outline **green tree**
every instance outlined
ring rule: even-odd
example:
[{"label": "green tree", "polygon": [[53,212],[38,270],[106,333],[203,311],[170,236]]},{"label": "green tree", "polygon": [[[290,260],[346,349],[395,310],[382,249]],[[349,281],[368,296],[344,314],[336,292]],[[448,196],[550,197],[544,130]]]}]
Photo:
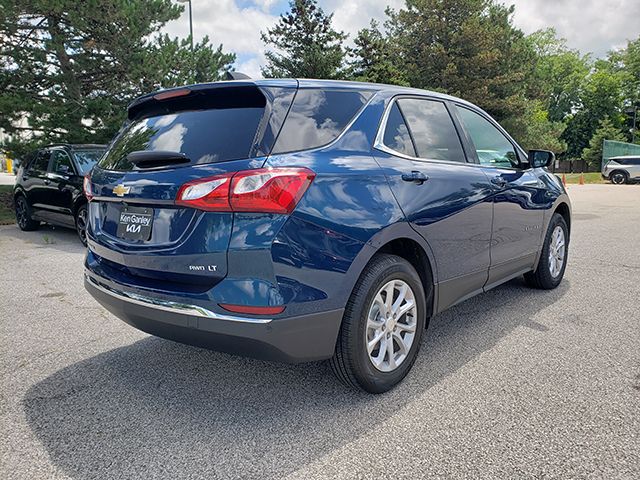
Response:
[{"label": "green tree", "polygon": [[535,98],[544,102],[545,107],[549,113],[549,119],[555,122],[562,121],[576,109],[580,106],[580,94],[584,79],[588,76],[592,65],[589,55],[582,55],[576,50],[568,49],[565,39],[558,38],[553,28],[535,32],[527,37],[536,54],[535,68],[529,82],[527,95],[531,98]]},{"label": "green tree", "polygon": [[621,128],[624,122],[623,107],[623,99],[624,75],[612,69],[610,62],[603,60],[595,61],[594,70],[584,79],[580,88],[580,100],[575,113],[567,118],[567,127],[562,136],[568,145],[567,155],[576,158],[581,157],[584,149],[588,146],[590,141],[602,120],[606,117],[617,129]]},{"label": "green tree", "polygon": [[513,6],[508,8],[493,0],[407,0],[405,8],[398,11],[388,10],[389,20],[387,24],[390,34],[398,49],[397,61],[406,70],[409,83],[415,87],[443,91],[464,98],[481,106],[499,120],[520,115],[526,102],[525,96],[526,82],[536,54],[522,32],[512,25]]},{"label": "green tree", "polygon": [[[622,76],[623,88],[623,106],[626,116],[626,124],[628,128],[628,136],[629,140],[634,139],[640,143],[640,136],[638,132],[638,126],[640,123],[640,36],[636,39],[628,42],[626,48],[616,51],[610,52],[608,59],[612,69],[617,72]],[[633,124],[634,110],[636,113],[636,131],[632,132]]]},{"label": "green tree", "polygon": [[531,101],[526,107],[522,115],[518,117],[513,117],[505,123],[505,127],[510,131],[514,131],[523,132],[515,138],[521,146],[526,149],[542,149],[552,151],[557,154],[567,151],[567,144],[560,138],[566,126],[563,122],[558,122],[550,120],[550,116],[543,102],[539,101]]},{"label": "green tree", "polygon": [[614,125],[608,117],[605,117],[599,124],[599,126],[590,140],[589,147],[584,150],[582,158],[584,159],[592,170],[600,170],[603,154],[603,146],[605,140],[621,141],[625,141],[625,137],[622,133],[619,128]]},{"label": "green tree", "polygon": [[377,22],[372,20],[369,28],[360,29],[354,41],[355,47],[349,49],[349,54],[352,58],[350,65],[352,78],[358,81],[402,85],[409,85],[404,72],[395,59],[397,54],[391,41],[380,30]]},{"label": "green tree", "polygon": [[170,38],[167,34],[158,36],[145,52],[145,60],[141,66],[140,71],[135,72],[135,78],[141,78],[142,91],[150,91],[160,88],[168,88],[187,84],[218,81],[224,79],[224,73],[230,70],[235,60],[235,54],[225,53],[221,44],[216,49],[209,43],[209,39],[206,35],[201,41],[194,44],[193,50],[191,50],[189,39]]},{"label": "green tree", "polygon": [[0,128],[11,134],[25,132],[32,135],[27,142],[19,138],[5,147],[16,155],[39,144],[61,141],[76,143],[89,142],[107,142],[119,128],[124,118],[126,105],[135,97],[157,86],[171,86],[190,78],[199,78],[225,69],[230,59],[204,41],[198,45],[200,50],[192,55],[185,43],[161,37],[156,41],[150,39],[166,22],[179,16],[183,7],[175,5],[171,0],[107,0],[101,1],[53,0],[0,0],[0,112]]},{"label": "green tree", "polygon": [[316,0],[293,0],[289,3],[290,11],[281,15],[278,22],[273,28],[261,33],[262,40],[276,50],[266,51],[267,65],[261,69],[264,77],[280,78],[284,77],[332,79],[344,77],[344,64],[346,52],[341,43],[348,37],[345,33],[334,30],[332,26],[332,15],[327,15],[317,4]]}]

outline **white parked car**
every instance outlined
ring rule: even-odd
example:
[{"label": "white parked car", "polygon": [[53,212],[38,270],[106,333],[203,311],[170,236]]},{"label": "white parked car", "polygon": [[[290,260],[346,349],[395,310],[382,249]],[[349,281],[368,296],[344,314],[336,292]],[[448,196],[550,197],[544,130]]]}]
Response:
[{"label": "white parked car", "polygon": [[609,180],[614,184],[622,184],[640,180],[640,156],[619,156],[610,158],[604,165],[602,171],[602,177]]}]

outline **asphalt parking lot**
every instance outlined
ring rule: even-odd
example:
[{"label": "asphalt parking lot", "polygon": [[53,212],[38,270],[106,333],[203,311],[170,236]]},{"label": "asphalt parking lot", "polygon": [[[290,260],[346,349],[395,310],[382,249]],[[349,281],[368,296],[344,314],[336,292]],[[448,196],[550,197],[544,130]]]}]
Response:
[{"label": "asphalt parking lot", "polygon": [[374,396],[352,392],[336,381],[325,363],[290,366],[245,359],[189,347],[145,335],[117,320],[92,300],[82,287],[82,248],[72,231],[48,228],[25,234],[13,226],[0,227],[0,368],[2,379],[0,411],[0,477],[8,479],[237,478],[479,478],[640,478],[640,186],[587,185],[570,187],[574,216],[567,274],[560,288],[547,292],[528,289],[520,278],[433,318],[412,372],[400,386],[388,394]]}]

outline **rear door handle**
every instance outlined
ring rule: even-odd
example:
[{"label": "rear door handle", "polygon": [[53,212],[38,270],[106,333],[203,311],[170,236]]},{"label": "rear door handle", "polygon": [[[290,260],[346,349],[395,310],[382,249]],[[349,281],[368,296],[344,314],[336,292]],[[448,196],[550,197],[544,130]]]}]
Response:
[{"label": "rear door handle", "polygon": [[46,185],[48,185],[52,182],[48,179],[44,179],[44,184]]},{"label": "rear door handle", "polygon": [[503,178],[499,176],[495,177],[492,177],[490,181],[495,185],[501,188],[505,187],[506,186],[508,182]]},{"label": "rear door handle", "polygon": [[423,173],[418,171],[411,171],[413,172],[409,173],[402,174],[402,180],[408,182],[414,182],[420,184],[421,184],[428,180],[429,177]]}]

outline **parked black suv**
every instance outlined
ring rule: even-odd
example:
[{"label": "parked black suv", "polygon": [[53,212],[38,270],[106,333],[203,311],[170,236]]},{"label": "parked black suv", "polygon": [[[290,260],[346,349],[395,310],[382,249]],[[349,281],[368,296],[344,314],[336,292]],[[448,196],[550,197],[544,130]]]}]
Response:
[{"label": "parked black suv", "polygon": [[17,224],[24,231],[37,229],[41,221],[53,224],[76,229],[82,243],[86,246],[87,201],[83,191],[83,178],[101,157],[106,149],[105,145],[86,144],[82,145],[58,144],[45,147],[26,156],[17,173],[14,191],[14,199]]}]

